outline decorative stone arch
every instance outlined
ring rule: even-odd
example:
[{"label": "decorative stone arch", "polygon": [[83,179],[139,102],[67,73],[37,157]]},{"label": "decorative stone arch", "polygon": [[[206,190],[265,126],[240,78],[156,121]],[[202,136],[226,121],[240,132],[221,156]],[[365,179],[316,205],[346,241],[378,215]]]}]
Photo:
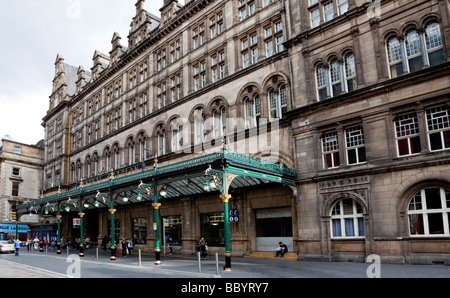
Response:
[{"label": "decorative stone arch", "polygon": [[412,29],[416,30],[416,31],[423,27],[418,22],[414,20],[409,20],[411,21],[408,21],[403,24],[402,25],[399,31],[400,31],[402,36],[405,36],[406,32],[407,32]]},{"label": "decorative stone arch", "polygon": [[164,136],[165,143],[164,144],[164,148],[167,148],[167,138],[166,132],[167,130],[166,123],[163,122],[165,121],[160,121],[156,123],[154,127],[152,137],[151,136],[152,142],[152,151],[156,154],[154,154],[155,156],[158,152],[158,147],[159,143],[158,139],[160,136]]},{"label": "decorative stone arch", "polygon": [[[125,146],[125,152],[127,160],[126,164],[130,165],[135,163],[138,159],[138,157],[136,147],[136,143],[134,135],[130,134],[126,139]],[[134,156],[130,156],[131,153]]]},{"label": "decorative stone arch", "polygon": [[442,187],[450,189],[450,176],[443,171],[441,172],[421,172],[410,176],[400,184],[398,184],[396,188],[392,193],[390,201],[390,205],[394,207],[399,216],[399,231],[401,235],[409,235],[408,218],[408,206],[413,196],[419,191],[428,187]]},{"label": "decorative stone arch", "polygon": [[363,209],[363,214],[368,214],[369,212],[369,208],[367,200],[358,194],[354,192],[350,192],[349,191],[345,192],[341,192],[336,194],[334,194],[324,199],[321,210],[321,217],[330,217],[330,213],[331,209],[339,200],[346,199],[352,199],[356,201],[360,204]]},{"label": "decorative stone arch", "polygon": [[[261,109],[264,109],[267,113],[268,119],[272,119],[271,111],[275,109],[275,113],[282,116],[283,112],[282,111],[283,104],[282,103],[282,95],[284,95],[286,103],[286,111],[291,109],[292,105],[290,87],[290,82],[288,78],[285,74],[280,72],[276,72],[269,75],[263,82],[263,91],[260,98],[261,102]],[[279,107],[271,107],[270,102],[272,95],[279,103]],[[280,111],[276,111],[278,109]],[[276,117],[272,117],[275,119]]]},{"label": "decorative stone arch", "polygon": [[84,171],[84,177],[91,177],[92,169],[92,159],[90,155],[88,154],[85,159],[85,161],[84,166],[85,164]]}]

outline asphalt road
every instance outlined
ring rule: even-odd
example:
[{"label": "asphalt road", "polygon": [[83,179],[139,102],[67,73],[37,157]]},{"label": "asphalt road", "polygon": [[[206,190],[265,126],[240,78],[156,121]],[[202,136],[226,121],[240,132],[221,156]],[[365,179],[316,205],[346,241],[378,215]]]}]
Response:
[{"label": "asphalt road", "polygon": [[[64,249],[63,254],[57,255],[55,251],[49,249],[48,253],[29,252],[22,247],[19,256],[12,254],[0,254],[0,277],[7,277],[3,266],[16,264],[22,269],[31,267],[34,277],[40,269],[46,277],[51,273],[55,273],[57,277],[106,278],[224,278],[236,278],[240,279],[259,278],[366,278],[370,277],[391,278],[450,278],[450,266],[438,265],[381,264],[377,267],[371,264],[362,263],[295,261],[290,261],[279,259],[270,260],[246,258],[232,258],[232,272],[223,272],[224,258],[219,257],[219,270],[217,275],[215,257],[211,255],[207,261],[201,261],[201,274],[199,270],[199,262],[195,256],[162,256],[162,265],[155,265],[153,255],[143,255],[140,264],[137,251],[123,259],[119,253],[116,261],[111,261],[108,253],[100,250],[98,260],[94,249],[86,250],[84,258],[79,258],[77,250],[71,250],[68,255]],[[32,277],[29,272],[16,277],[26,278]]]}]

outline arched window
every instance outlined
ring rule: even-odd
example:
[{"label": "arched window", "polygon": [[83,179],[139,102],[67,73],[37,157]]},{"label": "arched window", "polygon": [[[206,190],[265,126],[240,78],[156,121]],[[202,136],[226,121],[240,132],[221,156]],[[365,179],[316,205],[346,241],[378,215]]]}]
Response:
[{"label": "arched window", "polygon": [[194,135],[195,145],[201,144],[206,138],[206,126],[205,128],[206,116],[202,109],[196,109],[194,112]]},{"label": "arched window", "polygon": [[96,176],[98,175],[99,171],[99,160],[97,152],[96,151],[93,155],[94,168],[93,175]]},{"label": "arched window", "polygon": [[73,183],[76,182],[76,170],[75,163],[72,163],[71,165],[71,169],[72,181]]},{"label": "arched window", "polygon": [[135,147],[135,143],[133,137],[129,138],[127,143],[128,151],[128,163],[129,165],[133,165],[135,162],[135,151],[136,153]]},{"label": "arched window", "polygon": [[213,110],[213,135],[214,139],[220,138],[226,134],[226,120],[227,116],[226,112],[225,107],[222,107],[217,110]]},{"label": "arched window", "polygon": [[258,121],[261,115],[261,106],[259,94],[254,94],[252,101],[247,95],[244,99],[245,119],[245,127],[246,129],[257,126],[258,125]]},{"label": "arched window", "polygon": [[117,143],[113,145],[114,161],[114,168],[115,170],[119,169],[120,165],[120,149],[118,144]]},{"label": "arched window", "polygon": [[326,99],[327,98],[329,93],[327,89],[328,89],[328,82],[327,84],[328,78],[327,70],[322,63],[316,67],[315,73],[316,71],[316,79],[317,97],[318,101],[322,101]]},{"label": "arched window", "polygon": [[156,129],[156,136],[157,152],[158,156],[161,156],[166,154],[166,132],[162,124],[160,124]]},{"label": "arched window", "polygon": [[171,146],[172,152],[176,152],[180,150],[183,144],[183,140],[182,135],[183,131],[183,127],[181,124],[181,120],[177,118],[177,119],[172,120],[170,125],[171,131]]},{"label": "arched window", "polygon": [[91,158],[89,155],[86,159],[85,164],[86,165],[85,170],[86,170],[85,177],[90,178],[91,176],[92,171],[91,164]]},{"label": "arched window", "polygon": [[395,78],[403,75],[403,69],[402,52],[401,45],[397,37],[394,36],[387,39],[386,46],[390,76],[391,78]]},{"label": "arched window", "polygon": [[357,201],[350,198],[339,200],[331,209],[331,234],[332,238],[361,238],[365,236],[365,231],[363,214],[363,210],[361,206]]},{"label": "arched window", "polygon": [[406,52],[408,63],[409,71],[412,72],[418,71],[422,69],[424,65],[423,62],[421,45],[420,41],[420,37],[416,30],[413,29],[406,32],[405,37],[405,42]]},{"label": "arched window", "polygon": [[269,121],[271,121],[278,118],[282,118],[283,113],[287,112],[287,111],[286,88],[284,84],[277,89],[271,88],[268,93],[269,118]]},{"label": "arched window", "polygon": [[339,63],[337,59],[335,59],[330,62],[330,67],[331,87],[331,96],[337,96],[341,94],[342,92],[342,83],[341,68]]},{"label": "arched window", "polygon": [[353,53],[349,53],[345,55],[344,60],[344,65],[345,69],[344,74],[345,76],[347,92],[351,92],[357,89],[356,73],[355,66],[354,56]]},{"label": "arched window", "polygon": [[444,55],[441,32],[440,27],[438,22],[432,21],[425,26],[425,38],[428,57],[430,66],[432,66],[443,63],[445,62]]},{"label": "arched window", "polygon": [[410,235],[434,235],[449,236],[450,234],[449,228],[450,216],[450,190],[439,187],[431,187],[420,190],[413,196],[409,203],[408,212]]},{"label": "arched window", "polygon": [[103,154],[104,158],[104,162],[105,162],[104,166],[104,170],[107,171],[109,171],[111,168],[111,155],[109,147],[106,147]]},{"label": "arched window", "polygon": [[144,132],[140,132],[138,136],[139,150],[139,161],[142,162],[146,159],[146,142],[147,138]]}]

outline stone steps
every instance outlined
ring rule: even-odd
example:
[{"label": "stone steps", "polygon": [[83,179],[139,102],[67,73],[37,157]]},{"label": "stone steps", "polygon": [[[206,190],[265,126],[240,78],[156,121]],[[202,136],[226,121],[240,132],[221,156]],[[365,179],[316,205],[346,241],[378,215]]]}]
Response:
[{"label": "stone steps", "polygon": [[285,253],[283,257],[278,257],[274,256],[277,254],[274,252],[265,252],[255,251],[257,252],[253,252],[249,255],[244,257],[252,258],[271,259],[276,259],[292,261],[297,261],[298,259],[297,253],[290,253],[292,252]]}]

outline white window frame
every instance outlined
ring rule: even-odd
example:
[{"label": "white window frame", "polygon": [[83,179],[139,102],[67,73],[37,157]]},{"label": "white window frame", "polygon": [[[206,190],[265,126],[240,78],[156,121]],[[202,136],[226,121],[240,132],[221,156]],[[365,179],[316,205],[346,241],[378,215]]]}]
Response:
[{"label": "white window frame", "polygon": [[[360,239],[365,238],[365,226],[362,206],[356,200],[349,198],[341,199],[333,205],[330,211],[330,234],[332,239],[340,239],[345,238],[356,239]],[[352,214],[345,214],[344,209],[344,200],[352,200]],[[346,228],[346,220],[352,220],[353,224],[353,231],[354,235],[347,235]],[[339,221],[340,229],[340,236],[335,236],[333,226],[333,221]],[[361,218],[362,220],[364,235],[360,235],[359,230],[359,225]],[[358,205],[361,210],[361,212],[358,212]]]},{"label": "white window frame", "polygon": [[[413,196],[409,202],[408,207],[408,213],[409,233],[411,237],[428,237],[433,236],[440,237],[444,236],[446,237],[450,236],[449,218],[450,210],[450,190],[439,187],[430,187],[422,189]],[[439,188],[441,208],[437,209],[431,209],[427,207],[426,189],[432,189],[435,188]],[[442,214],[443,234],[430,234],[429,215],[435,215],[437,214]],[[422,215],[423,233],[417,233],[417,220],[419,219],[418,215]],[[411,220],[414,215],[416,221],[415,225]],[[416,229],[416,233],[411,233],[412,229]]]}]

